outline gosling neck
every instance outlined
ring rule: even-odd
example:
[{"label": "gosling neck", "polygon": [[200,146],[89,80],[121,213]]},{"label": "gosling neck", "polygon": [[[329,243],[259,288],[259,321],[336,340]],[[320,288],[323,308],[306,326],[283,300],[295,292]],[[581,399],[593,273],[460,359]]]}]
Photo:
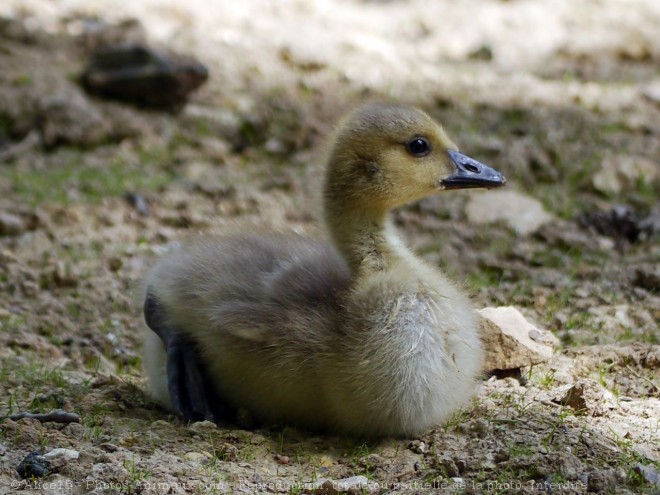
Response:
[{"label": "gosling neck", "polygon": [[386,211],[370,211],[358,208],[351,208],[334,205],[326,205],[325,220],[331,236],[336,246],[348,263],[355,277],[361,274],[386,270],[405,259],[407,250],[399,238]]}]

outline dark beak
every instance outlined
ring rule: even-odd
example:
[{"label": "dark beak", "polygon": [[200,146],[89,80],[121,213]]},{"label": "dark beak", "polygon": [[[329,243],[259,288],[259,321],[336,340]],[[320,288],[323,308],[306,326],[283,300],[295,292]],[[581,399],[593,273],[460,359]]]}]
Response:
[{"label": "dark beak", "polygon": [[505,177],[499,172],[457,151],[448,151],[449,156],[456,166],[457,170],[454,174],[441,181],[441,185],[445,189],[486,188],[503,187],[506,183]]}]

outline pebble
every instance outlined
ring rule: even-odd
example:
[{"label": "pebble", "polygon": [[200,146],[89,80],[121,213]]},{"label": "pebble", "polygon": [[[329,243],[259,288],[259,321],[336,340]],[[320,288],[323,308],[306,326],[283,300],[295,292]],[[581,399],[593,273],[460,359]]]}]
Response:
[{"label": "pebble", "polygon": [[542,226],[553,220],[552,216],[546,212],[542,204],[537,200],[517,191],[506,191],[494,190],[472,195],[466,207],[466,214],[469,221],[474,224],[484,224],[502,221],[519,234],[526,235],[534,233]]},{"label": "pebble", "polygon": [[217,426],[215,423],[205,420],[207,421],[201,421],[192,423],[187,429],[192,433],[200,435],[208,434],[209,432],[217,430]]},{"label": "pebble", "polygon": [[63,448],[56,448],[47,453],[42,456],[50,461],[63,459],[66,460],[75,460],[79,458],[79,452],[75,450]]},{"label": "pebble", "polygon": [[150,212],[149,205],[147,198],[143,195],[138,193],[132,192],[128,192],[124,195],[124,199],[136,210],[139,215],[144,216],[149,216]]},{"label": "pebble", "polygon": [[113,453],[111,452],[116,452],[119,448],[117,445],[110,443],[105,442],[98,446],[107,452]]},{"label": "pebble", "polygon": [[660,473],[652,466],[648,466],[638,463],[633,467],[633,470],[642,476],[646,482],[652,485],[660,486]]},{"label": "pebble", "polygon": [[607,194],[617,194],[627,190],[633,190],[641,179],[651,184],[657,179],[659,175],[656,163],[651,160],[641,156],[616,155],[607,157],[600,163],[600,169],[593,174],[592,183],[593,188],[598,191]]},{"label": "pebble", "polygon": [[577,412],[587,413],[593,416],[603,416],[610,410],[616,407],[614,396],[611,392],[607,390],[594,380],[586,379],[582,379],[571,385],[561,388],[559,395],[555,402],[569,406]]},{"label": "pebble", "polygon": [[587,491],[589,492],[604,493],[612,487],[616,485],[616,477],[614,471],[610,469],[605,469],[589,473],[587,480]]},{"label": "pebble", "polygon": [[0,212],[0,236],[13,236],[21,234],[27,230],[27,226],[21,217],[10,213],[4,212]]},{"label": "pebble", "polygon": [[427,452],[427,447],[425,443],[425,442],[418,440],[414,440],[409,444],[408,448],[414,452],[419,454],[423,454]]},{"label": "pebble", "polygon": [[51,473],[51,468],[50,461],[38,452],[32,452],[23,459],[16,468],[16,470],[20,476],[24,479],[33,477],[38,478],[44,477]]},{"label": "pebble", "polygon": [[456,463],[452,457],[447,454],[443,454],[437,460],[438,464],[443,470],[445,475],[449,477],[457,477],[461,474]]},{"label": "pebble", "polygon": [[82,85],[88,92],[103,98],[119,100],[141,106],[166,110],[176,109],[186,102],[188,95],[208,80],[208,69],[198,61],[191,57],[176,53],[153,49],[140,42],[115,44],[100,47],[92,52],[89,62],[81,78]]},{"label": "pebble", "polygon": [[63,434],[69,437],[80,439],[84,437],[85,433],[85,429],[83,425],[79,423],[71,423],[61,430]]}]

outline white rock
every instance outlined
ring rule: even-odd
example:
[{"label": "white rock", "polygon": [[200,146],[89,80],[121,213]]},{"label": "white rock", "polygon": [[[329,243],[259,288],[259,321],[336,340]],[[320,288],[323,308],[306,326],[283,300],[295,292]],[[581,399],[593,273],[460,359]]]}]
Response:
[{"label": "white rock", "polygon": [[643,89],[643,95],[650,100],[656,103],[660,104],[660,79],[659,79],[647,85]]},{"label": "white rock", "polygon": [[44,457],[50,461],[57,459],[71,460],[75,460],[79,458],[79,452],[71,449],[61,448],[56,448],[45,454],[44,453]]},{"label": "white rock", "polygon": [[187,427],[189,431],[195,434],[202,435],[206,435],[213,431],[217,430],[217,425],[210,421],[206,420],[192,423]]},{"label": "white rock", "polygon": [[631,310],[630,305],[622,304],[620,305],[607,305],[595,306],[588,309],[588,313],[592,324],[597,326],[602,333],[609,333],[619,332],[623,330],[635,328],[635,324],[631,316]]},{"label": "white rock", "polygon": [[27,227],[26,227],[25,223],[21,217],[14,215],[10,213],[0,211],[0,235],[17,235],[25,231]]},{"label": "white rock", "polygon": [[466,212],[469,222],[476,224],[484,224],[502,221],[520,234],[524,235],[532,233],[548,222],[552,221],[553,217],[545,211],[540,202],[519,192],[511,190],[494,190],[472,195],[466,207]]},{"label": "white rock", "polygon": [[558,339],[548,331],[540,329],[529,323],[515,307],[498,307],[496,308],[485,308],[478,311],[481,317],[481,330],[485,353],[484,371],[515,369],[547,361],[552,357],[553,349],[558,343]]},{"label": "white rock", "polygon": [[610,155],[603,159],[601,163],[598,171],[594,173],[592,180],[593,187],[598,191],[608,194],[615,194],[628,189],[635,188],[640,180],[651,183],[658,179],[659,175],[659,171],[657,163],[644,157],[639,156],[617,155]]}]

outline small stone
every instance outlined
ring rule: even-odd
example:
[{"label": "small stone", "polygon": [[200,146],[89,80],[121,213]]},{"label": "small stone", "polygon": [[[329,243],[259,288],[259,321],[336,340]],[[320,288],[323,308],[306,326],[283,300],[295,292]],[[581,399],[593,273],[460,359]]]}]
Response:
[{"label": "small stone", "polygon": [[91,476],[93,479],[106,480],[110,479],[125,480],[129,474],[126,468],[120,463],[112,462],[114,463],[96,463],[92,465]]},{"label": "small stone", "polygon": [[588,414],[592,416],[603,416],[610,410],[616,408],[615,400],[613,394],[607,390],[594,380],[584,379],[577,381],[575,384],[560,388],[560,394],[554,401],[571,407],[577,412]]},{"label": "small stone", "polygon": [[141,43],[120,43],[113,45],[100,47],[93,52],[87,67],[81,77],[81,83],[88,92],[100,97],[118,100],[141,106],[166,110],[178,109],[185,103],[189,95],[208,79],[208,69],[198,61],[191,57],[172,52],[155,50]]},{"label": "small stone", "polygon": [[587,492],[604,493],[612,487],[616,485],[616,478],[613,470],[602,470],[590,472],[587,479]]},{"label": "small stone", "polygon": [[450,477],[458,477],[460,474],[459,470],[453,458],[446,454],[444,454],[437,459],[438,467],[444,471],[445,476]]},{"label": "small stone", "polygon": [[61,430],[63,434],[69,437],[78,439],[82,439],[85,434],[85,429],[83,425],[79,423],[71,423]]},{"label": "small stone", "polygon": [[116,444],[108,443],[107,442],[99,445],[99,447],[106,451],[107,452],[111,452],[109,453],[115,452],[118,450],[118,446],[114,445]]},{"label": "small stone", "polygon": [[79,452],[75,450],[63,448],[56,448],[45,454],[44,455],[45,458],[51,461],[58,459],[75,460],[79,458]]},{"label": "small stone", "polygon": [[600,169],[594,173],[592,180],[592,184],[595,190],[607,194],[617,194],[623,191],[636,188],[639,181],[642,180],[650,184],[657,180],[660,175],[656,163],[649,159],[640,156],[618,155],[613,156],[607,156],[600,165]]},{"label": "small stone", "polygon": [[236,446],[229,443],[223,443],[220,448],[216,454],[216,456],[226,461],[234,462],[238,459],[240,451]]},{"label": "small stone", "polygon": [[485,420],[480,418],[476,418],[470,425],[470,431],[472,436],[481,438],[485,437],[489,430],[489,423]]},{"label": "small stone", "polygon": [[201,435],[205,435],[212,431],[217,430],[217,425],[210,421],[198,421],[200,422],[195,422],[189,425],[188,429],[191,433]]},{"label": "small stone", "polygon": [[588,309],[588,313],[590,317],[590,321],[599,328],[601,333],[610,333],[619,332],[623,330],[635,328],[635,324],[631,316],[633,312],[630,306],[626,304],[621,304],[617,305],[606,305],[594,306]]},{"label": "small stone", "polygon": [[498,307],[496,308],[485,308],[478,311],[481,317],[481,332],[485,350],[484,371],[505,370],[514,369],[547,361],[553,356],[553,346],[558,344],[558,340],[550,332],[539,329],[526,320],[515,307]]},{"label": "small stone", "polygon": [[474,224],[484,224],[502,221],[521,235],[527,235],[535,232],[543,225],[553,220],[552,216],[547,213],[539,201],[516,191],[508,191],[494,190],[472,195],[465,210],[469,221]]},{"label": "small stone", "polygon": [[509,452],[505,450],[500,450],[496,451],[493,458],[496,463],[499,463],[504,462],[509,460],[510,456]]},{"label": "small stone", "polygon": [[149,204],[147,198],[143,195],[138,193],[132,192],[127,192],[124,196],[124,198],[129,204],[135,208],[139,215],[144,216],[148,216],[150,212],[149,208]]},{"label": "small stone", "polygon": [[32,452],[25,457],[19,464],[16,469],[16,470],[21,478],[25,479],[33,477],[38,478],[44,477],[51,473],[51,462],[38,452]]},{"label": "small stone", "polygon": [[36,297],[40,290],[39,284],[33,281],[28,280],[24,280],[20,282],[21,289],[24,295],[31,298]]},{"label": "small stone", "polygon": [[290,462],[290,458],[287,456],[278,454],[278,455],[275,456],[275,460],[281,465],[288,465]]},{"label": "small stone", "polygon": [[643,90],[643,95],[649,100],[654,102],[660,106],[660,80],[656,80],[646,86]]},{"label": "small stone", "polygon": [[13,236],[18,235],[24,232],[27,228],[26,224],[21,217],[5,212],[0,212],[0,236]]},{"label": "small stone", "polygon": [[11,312],[1,307],[0,308],[0,319],[3,319],[8,318],[11,316]]},{"label": "small stone", "polygon": [[634,471],[640,475],[648,483],[652,485],[660,486],[660,473],[652,466],[648,466],[638,463],[633,467]]}]

